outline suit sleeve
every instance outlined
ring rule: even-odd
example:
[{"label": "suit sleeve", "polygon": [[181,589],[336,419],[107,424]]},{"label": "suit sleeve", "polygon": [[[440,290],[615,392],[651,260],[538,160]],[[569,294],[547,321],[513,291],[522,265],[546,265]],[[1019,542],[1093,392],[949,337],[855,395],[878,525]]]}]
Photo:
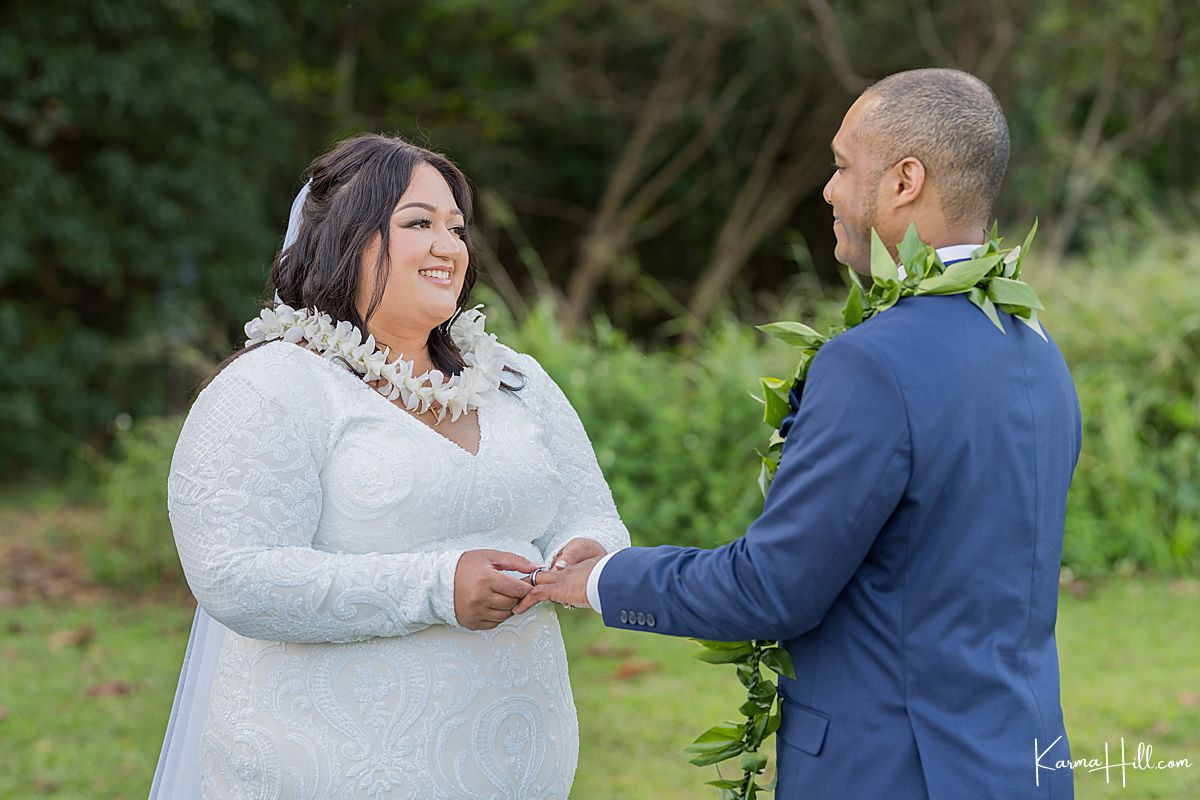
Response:
[{"label": "suit sleeve", "polygon": [[626,549],[614,554],[598,580],[605,625],[717,640],[789,640],[817,626],[863,560],[904,493],[911,471],[911,443],[905,402],[891,365],[880,355],[845,337],[827,343],[813,361],[802,402],[783,448],[779,468],[765,500],[763,512],[741,538],[714,550],[668,546]]}]

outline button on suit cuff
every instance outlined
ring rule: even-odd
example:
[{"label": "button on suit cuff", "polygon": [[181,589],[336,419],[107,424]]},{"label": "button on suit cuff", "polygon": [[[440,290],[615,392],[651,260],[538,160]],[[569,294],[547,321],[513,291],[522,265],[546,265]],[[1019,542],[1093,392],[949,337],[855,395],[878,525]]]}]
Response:
[{"label": "button on suit cuff", "polygon": [[600,575],[607,562],[620,550],[615,550],[602,557],[593,568],[589,576],[586,591],[588,602],[592,609],[598,613],[602,613],[599,589],[599,581]]}]

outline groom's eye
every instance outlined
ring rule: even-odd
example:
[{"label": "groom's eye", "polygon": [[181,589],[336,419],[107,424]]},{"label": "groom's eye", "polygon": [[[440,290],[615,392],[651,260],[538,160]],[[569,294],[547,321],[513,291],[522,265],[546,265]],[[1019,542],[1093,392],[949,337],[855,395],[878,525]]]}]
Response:
[{"label": "groom's eye", "polygon": [[835,171],[842,171],[845,167],[839,164],[835,161],[836,162],[831,162],[831,165]]}]

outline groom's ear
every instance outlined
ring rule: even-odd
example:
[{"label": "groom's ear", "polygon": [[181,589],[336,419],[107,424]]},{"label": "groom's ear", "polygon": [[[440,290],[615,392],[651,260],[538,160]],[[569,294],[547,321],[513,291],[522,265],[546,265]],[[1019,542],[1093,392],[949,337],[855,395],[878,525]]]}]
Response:
[{"label": "groom's ear", "polygon": [[927,176],[925,165],[916,156],[908,156],[897,162],[885,173],[886,192],[894,207],[909,205],[918,201],[926,191],[926,180]]}]

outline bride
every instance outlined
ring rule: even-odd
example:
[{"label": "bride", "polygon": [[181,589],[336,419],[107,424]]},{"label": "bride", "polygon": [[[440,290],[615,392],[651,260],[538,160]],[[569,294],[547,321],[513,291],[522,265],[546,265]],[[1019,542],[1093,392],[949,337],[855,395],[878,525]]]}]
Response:
[{"label": "bride", "polygon": [[577,766],[578,730],[561,634],[553,611],[546,606],[512,617],[541,564],[564,566],[625,546],[630,542],[577,414],[536,360],[498,344],[467,301],[478,270],[468,234],[473,205],[466,178],[447,158],[395,138],[364,134],[344,141],[309,166],[309,184],[295,203],[288,236],[271,272],[278,300],[247,325],[248,347],[231,357],[197,397],[179,437],[169,474],[168,507],[181,562],[198,607],[151,798],[566,798]]}]

